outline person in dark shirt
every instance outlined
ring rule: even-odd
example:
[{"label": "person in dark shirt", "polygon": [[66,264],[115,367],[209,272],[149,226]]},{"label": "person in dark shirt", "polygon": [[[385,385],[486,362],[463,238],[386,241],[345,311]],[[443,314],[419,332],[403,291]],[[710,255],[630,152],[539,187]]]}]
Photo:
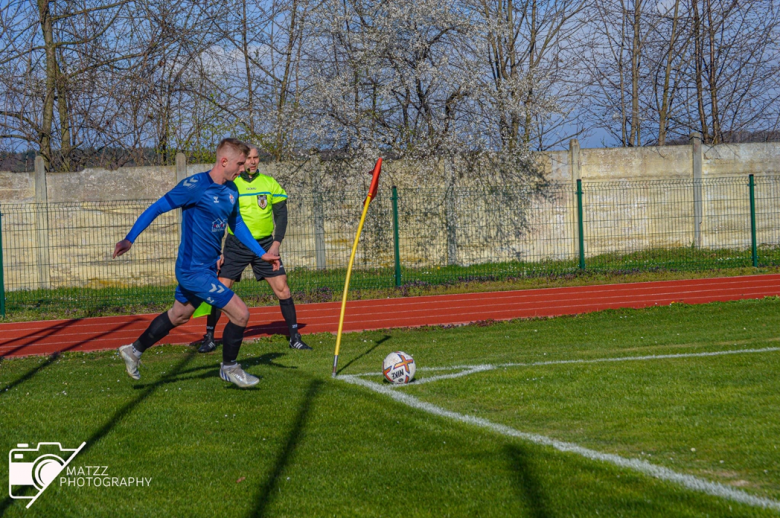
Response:
[{"label": "person in dark shirt", "polygon": [[[258,149],[250,144],[245,169],[234,182],[239,192],[239,203],[242,217],[253,237],[262,248],[277,257],[287,228],[287,193],[273,177],[259,173],[258,168],[260,159]],[[238,282],[247,266],[251,264],[255,277],[258,281],[266,279],[279,301],[282,314],[288,327],[290,348],[301,350],[312,350],[303,340],[299,332],[295,307],[291,292],[288,285],[286,272],[283,263],[276,270],[243,243],[229,230],[225,240],[223,253],[224,261],[219,272],[219,281],[230,288],[234,282]],[[217,345],[214,338],[214,332],[221,313],[219,308],[212,306],[207,322],[205,334],[198,350],[204,354],[216,349]]]}]

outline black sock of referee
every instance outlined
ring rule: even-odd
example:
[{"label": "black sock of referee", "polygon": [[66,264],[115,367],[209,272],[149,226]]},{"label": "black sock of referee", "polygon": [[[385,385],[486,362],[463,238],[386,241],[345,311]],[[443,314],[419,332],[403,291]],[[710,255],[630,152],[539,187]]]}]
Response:
[{"label": "black sock of referee", "polygon": [[221,316],[222,312],[218,307],[212,306],[211,311],[207,318],[207,323],[206,330],[207,334],[209,334],[213,337],[216,326]]},{"label": "black sock of referee", "polygon": [[139,355],[147,349],[163,338],[168,335],[170,331],[176,326],[172,324],[167,311],[157,316],[148,327],[133,344],[133,348]]},{"label": "black sock of referee", "polygon": [[291,340],[298,331],[297,317],[294,303],[292,297],[283,300],[279,299],[280,308],[288,328]]},{"label": "black sock of referee", "polygon": [[223,333],[223,365],[228,366],[234,364],[238,355],[240,347],[242,343],[244,334],[246,327],[242,327],[229,322],[226,326]]}]

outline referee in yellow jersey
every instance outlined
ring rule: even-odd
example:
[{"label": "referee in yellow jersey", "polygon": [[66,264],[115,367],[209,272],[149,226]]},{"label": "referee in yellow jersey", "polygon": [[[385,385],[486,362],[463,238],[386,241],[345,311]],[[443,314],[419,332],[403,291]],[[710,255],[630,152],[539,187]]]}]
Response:
[{"label": "referee in yellow jersey", "polygon": [[[285,191],[274,178],[258,173],[259,153],[257,147],[250,145],[246,161],[246,170],[233,181],[238,189],[241,216],[258,244],[271,255],[277,256],[287,227],[287,195]],[[264,279],[268,282],[279,301],[282,314],[288,327],[290,339],[290,348],[302,350],[311,350],[309,346],[303,342],[299,333],[294,303],[287,282],[286,272],[282,262],[276,272],[272,265],[262,260],[234,236],[229,228],[223,249],[224,261],[218,275],[220,282],[230,288],[234,282],[238,282],[245,268],[251,264],[257,281]],[[207,322],[206,333],[198,351],[204,353],[215,350],[214,330],[222,312],[213,306]]]}]

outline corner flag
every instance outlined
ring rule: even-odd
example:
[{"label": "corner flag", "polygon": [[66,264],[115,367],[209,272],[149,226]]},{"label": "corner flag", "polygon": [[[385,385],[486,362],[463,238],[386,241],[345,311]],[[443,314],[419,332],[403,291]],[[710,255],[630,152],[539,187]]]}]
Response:
[{"label": "corner flag", "polygon": [[364,205],[363,210],[356,235],[353,245],[347,271],[341,307],[333,366],[332,376],[336,377],[337,373],[338,355],[339,355],[342,332],[351,273],[361,232],[364,224],[368,208],[372,199],[376,198],[378,189],[379,177],[381,172],[382,158],[379,157],[372,172],[372,179],[367,197],[364,201]]}]

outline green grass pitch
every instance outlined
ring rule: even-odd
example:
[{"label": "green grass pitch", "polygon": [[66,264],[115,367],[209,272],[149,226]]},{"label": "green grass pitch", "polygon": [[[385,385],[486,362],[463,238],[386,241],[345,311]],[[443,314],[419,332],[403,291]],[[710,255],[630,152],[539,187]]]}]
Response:
[{"label": "green grass pitch", "polygon": [[[244,345],[239,359],[248,371],[264,376],[257,389],[236,389],[217,378],[220,354],[200,355],[184,345],[156,347],[144,354],[140,382],[129,379],[115,353],[67,354],[57,358],[6,359],[0,363],[0,451],[5,455],[19,443],[60,442],[65,448],[87,443],[69,467],[101,466],[102,473],[118,478],[152,478],[147,487],[66,486],[55,481],[28,510],[25,501],[8,498],[8,466],[0,467],[0,515],[5,516],[450,516],[778,516],[780,504],[780,299],[600,312],[581,316],[446,328],[378,331],[344,335],[338,379],[329,376],[335,339],[332,335],[308,335],[313,352],[290,351],[283,336]],[[400,349],[415,357],[418,383],[391,389],[378,375],[385,354]],[[715,483],[729,494],[718,496],[608,460],[621,458],[688,479]],[[603,456],[596,459],[506,433],[529,434]],[[728,490],[756,501],[752,504],[736,501]]]}]

